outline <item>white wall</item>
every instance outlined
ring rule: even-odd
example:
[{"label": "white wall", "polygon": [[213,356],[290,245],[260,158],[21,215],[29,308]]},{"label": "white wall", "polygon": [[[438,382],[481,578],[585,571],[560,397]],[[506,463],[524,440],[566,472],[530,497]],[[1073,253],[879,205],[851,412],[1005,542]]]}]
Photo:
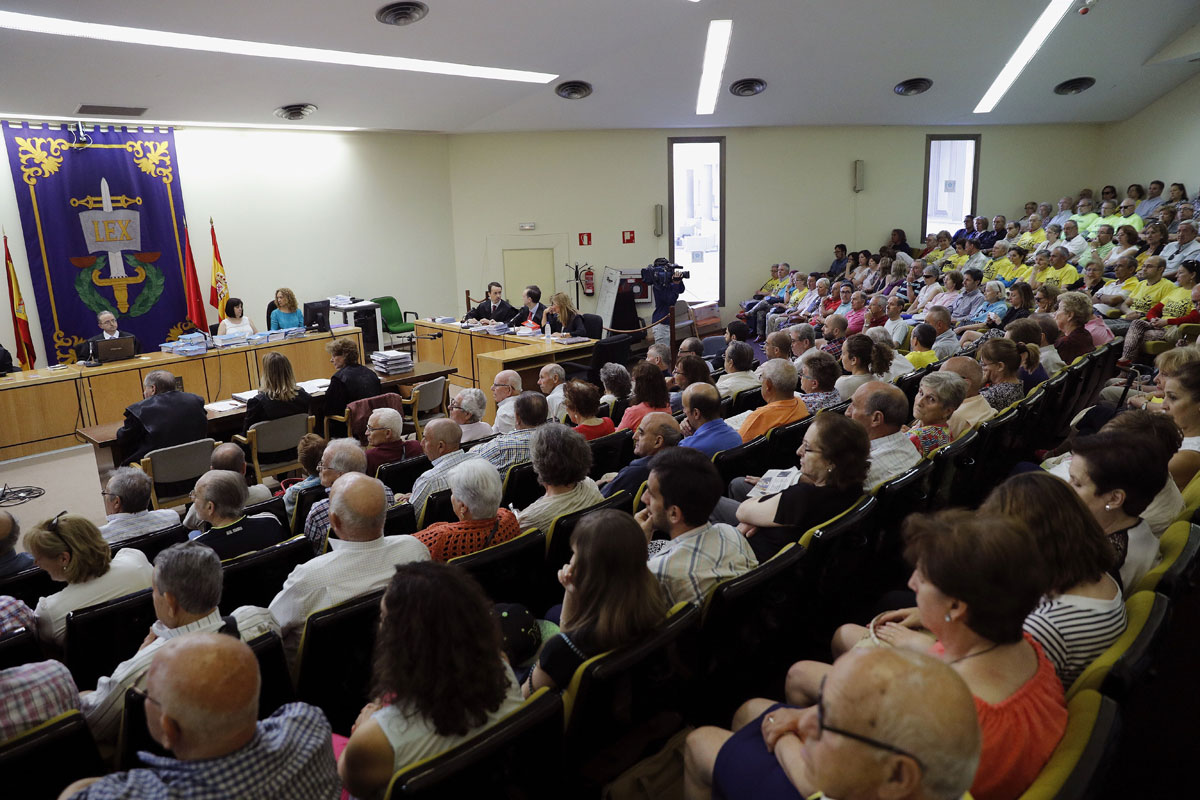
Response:
[{"label": "white wall", "polygon": [[1158,178],[1168,185],[1173,182],[1183,182],[1191,198],[1200,186],[1200,143],[1196,135],[1200,128],[1200,77],[1196,77],[1176,88],[1127,121],[1102,126],[1099,152],[1097,160],[1095,190],[1110,182],[1122,190],[1131,183],[1147,184]]}]

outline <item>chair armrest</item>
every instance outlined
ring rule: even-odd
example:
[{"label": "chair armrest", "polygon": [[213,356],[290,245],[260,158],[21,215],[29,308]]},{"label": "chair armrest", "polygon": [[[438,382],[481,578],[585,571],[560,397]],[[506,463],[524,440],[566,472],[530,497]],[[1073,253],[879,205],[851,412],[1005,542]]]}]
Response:
[{"label": "chair armrest", "polygon": [[249,438],[240,434],[234,434],[232,437],[232,441],[239,444],[247,445],[251,444]]},{"label": "chair armrest", "polygon": [[308,415],[307,422],[307,433],[313,433],[315,429],[316,419],[315,415]]},{"label": "chair armrest", "polygon": [[410,315],[415,323],[419,318],[417,312],[409,311],[402,311],[402,322],[407,322]]},{"label": "chair armrest", "polygon": [[[327,415],[326,419],[330,421],[346,422],[348,420],[344,414],[342,415]],[[309,418],[312,419],[312,417]]]},{"label": "chair armrest", "polygon": [[148,457],[143,457],[138,463],[131,466],[135,466],[141,470],[151,478],[153,482],[153,472],[151,459]]}]

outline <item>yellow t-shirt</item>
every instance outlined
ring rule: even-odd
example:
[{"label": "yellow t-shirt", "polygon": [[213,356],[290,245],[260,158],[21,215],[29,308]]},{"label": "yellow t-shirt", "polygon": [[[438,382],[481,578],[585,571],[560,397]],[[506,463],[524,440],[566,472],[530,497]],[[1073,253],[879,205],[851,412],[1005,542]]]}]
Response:
[{"label": "yellow t-shirt", "polygon": [[1109,225],[1113,227],[1114,235],[1119,225],[1124,224],[1123,219],[1118,213],[1108,217],[1099,217],[1090,225],[1085,234],[1089,238],[1095,238],[1098,228],[1102,225]]},{"label": "yellow t-shirt", "polygon": [[1046,239],[1046,233],[1044,228],[1037,229],[1039,230],[1026,232],[1019,237],[1017,241],[1017,245],[1028,251],[1032,251],[1035,247]]},{"label": "yellow t-shirt", "polygon": [[998,276],[1002,279],[1011,282],[1024,281],[1029,282],[1032,271],[1032,268],[1028,266],[1019,266],[1013,265],[1010,259],[1009,264]]},{"label": "yellow t-shirt", "polygon": [[1157,284],[1151,285],[1141,280],[1128,298],[1127,305],[1131,310],[1144,314],[1151,308],[1162,300],[1169,294],[1179,288],[1173,283],[1160,279]]},{"label": "yellow t-shirt", "polygon": [[933,349],[926,351],[912,351],[904,356],[913,364],[914,368],[919,369],[924,367],[937,361],[937,354]]},{"label": "yellow t-shirt", "polygon": [[1162,319],[1172,319],[1185,316],[1193,307],[1191,296],[1191,290],[1177,287],[1160,300],[1165,306],[1161,315]]},{"label": "yellow t-shirt", "polygon": [[969,259],[969,256],[965,254],[959,255],[958,254],[946,256],[947,263],[942,266],[943,273],[953,270],[961,269]]}]

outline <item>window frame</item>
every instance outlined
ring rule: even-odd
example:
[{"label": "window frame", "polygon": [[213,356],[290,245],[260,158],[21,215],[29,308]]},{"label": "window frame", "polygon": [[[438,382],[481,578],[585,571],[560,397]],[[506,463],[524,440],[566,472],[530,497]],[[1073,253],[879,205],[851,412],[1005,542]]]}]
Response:
[{"label": "window frame", "polygon": [[917,228],[919,241],[924,242],[926,221],[928,217],[929,185],[929,172],[931,160],[932,143],[936,141],[957,141],[973,140],[974,146],[972,194],[969,206],[973,214],[978,216],[979,175],[981,158],[981,146],[982,134],[926,134],[923,180],[922,207],[920,222]]},{"label": "window frame", "polygon": [[[718,292],[717,303],[722,309],[725,305],[726,232],[726,173],[727,165],[726,136],[689,136],[685,137],[668,137],[667,142],[668,217],[667,226],[667,234],[669,238],[668,258],[675,264],[674,191],[674,145],[679,144],[704,143],[715,143],[719,145],[719,196],[720,210],[719,231],[720,245],[718,271]],[[684,269],[688,269],[689,265],[678,265]]]}]

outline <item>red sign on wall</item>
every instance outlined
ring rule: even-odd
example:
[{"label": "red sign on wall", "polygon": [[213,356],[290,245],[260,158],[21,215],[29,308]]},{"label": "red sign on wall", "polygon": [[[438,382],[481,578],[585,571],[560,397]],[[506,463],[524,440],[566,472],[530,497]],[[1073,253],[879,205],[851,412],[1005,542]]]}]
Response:
[{"label": "red sign on wall", "polygon": [[589,246],[593,243],[591,242],[592,236],[590,232],[588,233],[578,233],[579,246]]},{"label": "red sign on wall", "polygon": [[635,243],[635,232],[632,230],[622,231],[622,244],[630,244]]}]

